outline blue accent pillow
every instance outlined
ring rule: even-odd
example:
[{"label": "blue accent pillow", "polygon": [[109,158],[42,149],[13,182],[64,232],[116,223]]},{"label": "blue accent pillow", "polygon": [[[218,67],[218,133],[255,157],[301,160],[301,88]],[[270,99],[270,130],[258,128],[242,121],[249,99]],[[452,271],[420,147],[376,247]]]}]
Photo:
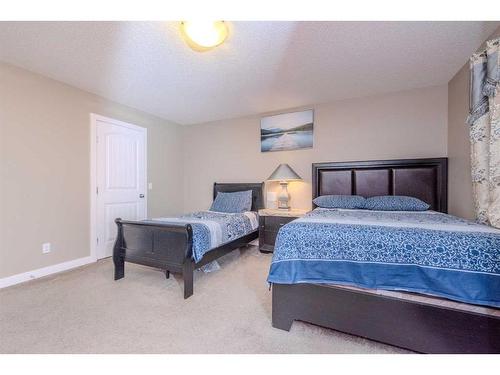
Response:
[{"label": "blue accent pillow", "polygon": [[229,192],[219,192],[211,206],[210,211],[222,212],[229,213],[240,213],[251,210],[252,202],[252,189],[247,191]]},{"label": "blue accent pillow", "polygon": [[421,200],[414,197],[402,196],[378,196],[374,197],[366,198],[366,203],[365,208],[369,210],[392,211],[424,211],[429,209],[430,205],[426,203]]},{"label": "blue accent pillow", "polygon": [[364,197],[356,195],[325,195],[317,197],[313,200],[314,204],[322,208],[332,208],[355,209],[362,209],[365,207],[365,203],[366,199]]}]

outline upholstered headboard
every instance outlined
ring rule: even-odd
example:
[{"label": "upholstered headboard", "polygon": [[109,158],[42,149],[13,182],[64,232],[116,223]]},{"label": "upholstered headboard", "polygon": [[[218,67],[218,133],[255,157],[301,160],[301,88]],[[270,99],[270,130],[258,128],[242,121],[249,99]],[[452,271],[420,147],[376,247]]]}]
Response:
[{"label": "upholstered headboard", "polygon": [[260,209],[264,208],[263,191],[264,183],[214,183],[213,194],[213,198],[214,200],[219,192],[234,192],[241,191],[252,190],[252,211],[257,211]]},{"label": "upholstered headboard", "polygon": [[312,168],[313,198],[323,195],[337,194],[350,195],[360,195],[366,197],[382,195],[402,195],[416,197],[430,204],[432,210],[447,213],[447,158],[433,158],[431,159],[412,159],[345,162],[321,163],[314,163]]}]

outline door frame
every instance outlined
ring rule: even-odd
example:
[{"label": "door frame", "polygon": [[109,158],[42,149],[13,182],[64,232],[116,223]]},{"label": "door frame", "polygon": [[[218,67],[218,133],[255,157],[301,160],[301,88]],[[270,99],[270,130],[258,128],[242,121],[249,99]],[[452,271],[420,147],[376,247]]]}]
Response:
[{"label": "door frame", "polygon": [[98,261],[97,246],[97,132],[98,121],[101,121],[109,123],[138,131],[143,132],[145,141],[144,148],[145,172],[146,178],[144,191],[146,203],[145,211],[147,218],[148,210],[148,173],[147,168],[148,164],[147,139],[147,128],[97,114],[93,113],[90,113],[90,256],[94,261]]}]

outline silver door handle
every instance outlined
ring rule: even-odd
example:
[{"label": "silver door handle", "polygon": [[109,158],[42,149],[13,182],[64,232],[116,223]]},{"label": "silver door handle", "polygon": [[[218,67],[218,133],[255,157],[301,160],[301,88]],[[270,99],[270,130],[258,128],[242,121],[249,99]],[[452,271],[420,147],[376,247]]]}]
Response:
[{"label": "silver door handle", "polygon": [[139,197],[140,198],[144,198],[145,197],[144,194],[140,194]]}]

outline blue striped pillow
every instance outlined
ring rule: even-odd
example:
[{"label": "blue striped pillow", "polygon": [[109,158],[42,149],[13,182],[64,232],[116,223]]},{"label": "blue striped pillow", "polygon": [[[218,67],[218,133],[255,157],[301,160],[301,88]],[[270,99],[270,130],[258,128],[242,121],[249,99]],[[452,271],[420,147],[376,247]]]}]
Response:
[{"label": "blue striped pillow", "polygon": [[224,192],[219,192],[216,197],[209,211],[223,212],[228,213],[239,213],[251,210],[252,200],[252,189],[247,191],[232,192],[228,193]]},{"label": "blue striped pillow", "polygon": [[355,209],[360,209],[364,208],[366,199],[364,197],[355,195],[324,195],[318,197],[313,200],[314,204],[322,208],[332,208]]},{"label": "blue striped pillow", "polygon": [[390,211],[424,211],[429,209],[430,205],[426,203],[421,200],[414,197],[404,196],[378,196],[374,197],[366,198],[366,204],[365,208],[369,210]]}]

